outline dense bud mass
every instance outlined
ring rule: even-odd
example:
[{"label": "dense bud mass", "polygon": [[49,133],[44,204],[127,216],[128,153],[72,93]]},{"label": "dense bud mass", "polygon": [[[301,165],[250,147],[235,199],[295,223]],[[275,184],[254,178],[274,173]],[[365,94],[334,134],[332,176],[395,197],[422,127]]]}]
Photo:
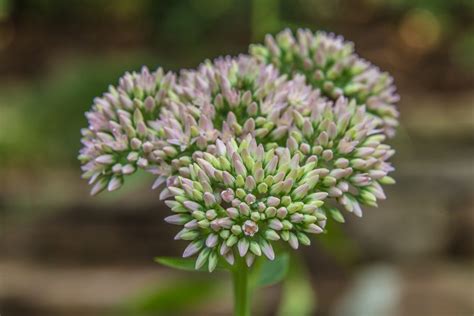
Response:
[{"label": "dense bud mass", "polygon": [[201,115],[208,117],[208,124],[219,132],[219,136],[224,140],[235,136],[239,137],[248,133],[254,133],[260,138],[267,136],[275,127],[275,121],[271,119],[278,115],[281,105],[288,100],[288,91],[294,83],[286,80],[286,76],[280,76],[278,71],[271,65],[259,65],[256,60],[247,56],[240,56],[236,58],[226,57],[217,59],[213,62],[208,61],[202,64],[197,70],[183,71],[176,89],[181,99],[193,104],[201,110]]},{"label": "dense bud mass", "polygon": [[249,267],[257,256],[264,256],[273,261],[275,255],[272,244],[280,239],[295,249],[310,242],[309,235],[323,232],[328,217],[344,223],[343,209],[360,217],[364,205],[373,206],[386,197],[382,185],[395,183],[389,175],[394,169],[388,160],[396,153],[385,141],[393,134],[398,115],[395,105],[398,99],[390,76],[356,55],[352,44],[331,34],[299,30],[296,38],[287,30],[274,37],[267,36],[265,44],[251,46],[251,56],[226,57],[204,62],[195,70],[183,70],[177,80],[172,72],[165,74],[161,68],[151,74],[146,67],[138,73],[127,73],[101,97],[95,99],[91,111],[86,113],[89,126],[82,130],[82,148],[79,156],[85,176],[93,186],[92,195],[105,189],[116,190],[123,184],[124,177],[140,169],[159,175],[153,187],[165,184],[160,196],[175,214],[166,218],[169,223],[184,226],[175,238],[191,242],[184,252],[184,258],[197,254],[196,269],[205,266],[212,272],[221,257],[232,265],[236,256],[244,257]]},{"label": "dense bud mass", "polygon": [[264,63],[275,65],[282,73],[292,76],[296,74],[303,74],[308,82],[316,88],[320,89],[323,95],[334,100],[341,96],[344,96],[355,99],[358,105],[366,105],[368,113],[376,117],[379,125],[383,127],[387,135],[392,136],[398,123],[398,113],[395,104],[399,99],[391,76],[374,65],[355,54],[353,42],[344,41],[343,37],[319,31],[314,33],[309,30],[298,29],[296,37],[288,29],[277,34],[275,38],[270,35],[266,36],[264,45],[252,45],[250,49],[251,54]]},{"label": "dense bud mass", "polygon": [[212,150],[218,137],[225,141],[231,138],[237,138],[250,133],[260,142],[264,144],[278,142],[283,145],[286,141],[293,116],[292,111],[296,110],[304,112],[315,103],[323,101],[318,91],[307,85],[303,76],[297,76],[292,80],[287,80],[285,76],[280,76],[277,70],[271,65],[262,65],[248,56],[240,56],[236,58],[227,57],[205,62],[196,70],[187,70],[182,72],[178,83],[174,88],[180,102],[170,102],[163,110],[159,121],[161,140],[156,144],[159,148],[155,152],[162,163],[160,173],[168,176],[176,173],[178,168],[186,165],[189,156],[196,150]]},{"label": "dense bud mass", "polygon": [[[353,99],[349,104],[346,99],[341,97],[335,102],[322,102],[315,104],[303,115],[299,112],[294,112],[295,119],[290,129],[290,135],[287,142],[287,147],[293,153],[298,152],[312,160],[316,161],[316,165],[320,170],[320,176],[323,181],[319,189],[328,193],[330,198],[336,199],[336,205],[342,206],[348,211],[358,216],[362,216],[361,204],[372,206],[377,206],[377,199],[386,199],[381,184],[389,184],[395,181],[387,174],[394,170],[388,160],[396,153],[390,146],[384,143],[386,136],[381,130],[376,128],[378,122],[372,117],[367,115],[364,106],[357,106]],[[336,215],[336,220],[342,221],[342,217],[335,207],[326,210]]]},{"label": "dense bud mass", "polygon": [[227,143],[217,140],[214,153],[202,152],[194,153],[191,164],[187,167],[180,169],[180,173],[164,192],[173,199],[165,201],[176,214],[166,218],[166,222],[185,226],[175,238],[192,241],[183,254],[187,257],[199,253],[196,263],[196,269],[207,263],[209,271],[214,270],[220,255],[232,265],[236,255],[244,257],[249,266],[253,263],[255,256],[265,255],[270,260],[274,260],[273,242],[281,239],[296,249],[300,244],[307,245],[311,242],[307,235],[322,233],[326,216],[321,208],[328,194],[317,189],[321,181],[320,170],[316,168],[316,160],[308,161],[299,153],[292,155],[288,149],[280,147],[275,149],[266,150],[249,135],[241,141],[230,139]]},{"label": "dense bud mass", "polygon": [[161,68],[152,73],[145,67],[138,73],[127,73],[120,79],[118,87],[110,86],[109,91],[102,96],[94,99],[92,110],[86,113],[89,126],[81,130],[83,147],[80,152],[79,158],[82,163],[83,175],[93,186],[91,193],[96,194],[106,188],[110,191],[118,189],[122,184],[124,175],[128,175],[135,172],[138,168],[147,169],[153,160],[152,153],[158,132],[158,125],[157,120],[162,107],[166,100],[171,97],[171,87],[174,83],[176,77],[170,73],[165,74]]}]

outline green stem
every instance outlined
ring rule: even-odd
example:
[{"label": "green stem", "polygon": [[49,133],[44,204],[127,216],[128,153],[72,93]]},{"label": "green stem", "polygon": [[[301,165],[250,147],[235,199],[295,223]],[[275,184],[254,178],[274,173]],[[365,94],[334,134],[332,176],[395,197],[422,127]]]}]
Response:
[{"label": "green stem", "polygon": [[250,316],[251,307],[250,300],[249,277],[249,270],[244,261],[240,258],[238,258],[232,271],[233,276],[234,298],[234,316]]}]

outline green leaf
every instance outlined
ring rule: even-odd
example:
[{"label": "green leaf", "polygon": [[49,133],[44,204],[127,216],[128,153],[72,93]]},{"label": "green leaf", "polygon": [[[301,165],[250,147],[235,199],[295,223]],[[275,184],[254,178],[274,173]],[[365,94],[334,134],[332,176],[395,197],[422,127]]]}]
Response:
[{"label": "green leaf", "polygon": [[273,285],[278,283],[282,281],[285,277],[288,271],[289,265],[289,257],[288,253],[283,253],[278,256],[272,261],[266,260],[261,264],[257,281],[257,286],[262,287]]},{"label": "green leaf", "polygon": [[[196,270],[195,267],[195,262],[196,262],[195,258],[191,258],[169,257],[155,257],[154,261],[162,265],[180,270],[189,271],[199,271],[208,272],[208,266],[207,261],[200,269]],[[216,270],[228,270],[230,266],[225,262],[219,260]]]},{"label": "green leaf", "polygon": [[[153,260],[156,262],[168,267],[174,268],[179,270],[192,271],[196,271],[195,266],[195,259],[190,258],[168,257],[157,257]],[[201,268],[200,271],[204,271],[205,266],[202,270]]]},{"label": "green leaf", "polygon": [[329,211],[331,215],[334,220],[340,223],[344,223],[345,221],[345,220],[342,214],[339,210],[340,209],[334,208],[330,208]]}]

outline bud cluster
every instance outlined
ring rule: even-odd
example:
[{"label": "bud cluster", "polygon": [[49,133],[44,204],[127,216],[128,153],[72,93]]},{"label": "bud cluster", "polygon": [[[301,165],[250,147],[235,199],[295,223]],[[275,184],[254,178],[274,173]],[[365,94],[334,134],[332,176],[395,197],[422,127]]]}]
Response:
[{"label": "bud cluster", "polygon": [[231,138],[238,138],[251,133],[261,143],[266,144],[280,141],[285,142],[288,135],[288,129],[292,121],[292,111],[296,110],[305,113],[316,103],[324,101],[319,92],[306,84],[303,75],[287,81],[286,76],[280,76],[277,70],[271,65],[259,65],[255,59],[243,55],[236,58],[218,58],[214,62],[206,61],[196,70],[182,71],[178,84],[173,87],[180,102],[170,102],[164,107],[159,121],[161,140],[156,144],[158,148],[155,152],[161,162],[160,167],[163,174],[172,175],[181,167],[189,164],[189,158],[195,150],[212,150],[218,137],[225,141]]},{"label": "bud cluster", "polygon": [[221,255],[229,264],[233,264],[235,255],[243,256],[250,267],[256,256],[264,255],[272,261],[275,257],[272,242],[282,239],[296,250],[300,244],[307,245],[311,244],[307,234],[317,234],[322,232],[327,218],[321,208],[328,193],[317,190],[321,182],[321,169],[316,168],[316,160],[313,156],[307,159],[299,153],[292,155],[289,149],[281,147],[275,149],[265,150],[262,144],[257,145],[256,140],[249,135],[242,140],[231,139],[225,143],[217,139],[214,153],[204,152],[194,152],[190,166],[179,169],[179,175],[163,193],[173,198],[165,202],[176,214],[165,218],[167,222],[184,226],[175,239],[192,241],[182,255],[186,257],[199,253],[196,263],[197,270],[206,263],[210,272],[214,270]]},{"label": "bud cluster", "polygon": [[172,95],[171,89],[175,81],[175,76],[171,73],[164,74],[161,68],[152,73],[144,66],[140,72],[127,73],[120,79],[118,87],[110,86],[108,92],[101,97],[95,98],[91,111],[85,114],[90,126],[81,130],[83,147],[80,151],[79,159],[82,164],[83,175],[93,186],[91,193],[95,195],[106,188],[110,191],[118,189],[123,184],[123,176],[134,173],[138,168],[147,169],[153,160],[152,153],[158,133],[158,126],[157,119],[163,106]]},{"label": "bud cluster", "polygon": [[203,115],[209,117],[209,123],[220,132],[223,139],[255,132],[260,137],[266,136],[275,124],[268,119],[279,109],[275,99],[276,94],[286,94],[290,82],[286,80],[286,76],[280,76],[278,71],[271,65],[259,65],[256,60],[248,56],[242,55],[236,58],[226,57],[217,59],[213,62],[207,61],[196,70],[182,71],[176,90],[181,99],[186,100],[200,108]]},{"label": "bud cluster", "polygon": [[184,226],[175,238],[191,241],[183,256],[187,257],[197,254],[196,269],[206,265],[209,271],[214,270],[221,256],[232,265],[236,255],[244,257],[249,267],[257,256],[263,255],[272,261],[274,257],[273,242],[281,239],[296,249],[300,244],[309,245],[309,235],[323,232],[328,217],[343,223],[342,208],[360,217],[363,205],[377,206],[377,201],[386,198],[382,185],[395,183],[389,175],[394,169],[388,160],[396,153],[386,142],[387,137],[393,135],[398,115],[395,104],[398,100],[391,77],[354,53],[352,44],[331,34],[299,30],[296,38],[287,30],[274,37],[267,36],[265,45],[252,45],[251,56],[226,57],[204,62],[195,70],[182,70],[178,78],[172,73],[165,74],[161,68],[151,73],[145,67],[138,73],[127,73],[101,97],[95,99],[91,111],[86,113],[89,126],[82,130],[82,148],[79,156],[85,176],[93,186],[92,195],[107,188],[110,192],[121,187],[125,176],[141,169],[159,175],[154,187],[165,184],[160,196],[175,214],[166,218],[166,222]]},{"label": "bud cluster", "polygon": [[[390,184],[395,181],[387,174],[394,170],[388,160],[396,153],[390,146],[384,143],[386,136],[382,131],[376,128],[376,120],[367,114],[364,106],[357,106],[354,100],[348,102],[346,98],[341,97],[335,102],[323,102],[315,104],[308,116],[303,116],[299,111],[293,111],[294,121],[291,127],[286,145],[292,153],[298,152],[307,157],[312,157],[321,171],[322,184],[319,188],[323,191],[328,193],[330,198],[334,199],[348,211],[362,217],[362,211],[359,203],[371,206],[377,206],[377,199],[386,199],[381,184]],[[344,221],[342,217],[334,206],[331,209],[337,220]]]},{"label": "bud cluster", "polygon": [[358,105],[366,105],[368,113],[376,117],[379,125],[383,127],[387,135],[393,136],[398,122],[398,112],[395,105],[399,99],[391,76],[374,65],[358,56],[354,51],[354,43],[346,41],[340,36],[319,31],[314,33],[309,30],[298,29],[296,37],[287,29],[277,34],[275,38],[270,35],[266,36],[264,45],[251,45],[250,50],[251,54],[259,60],[266,64],[273,64],[284,74],[292,76],[296,74],[303,74],[309,83],[320,90],[323,95],[334,100],[342,96],[355,99]]}]

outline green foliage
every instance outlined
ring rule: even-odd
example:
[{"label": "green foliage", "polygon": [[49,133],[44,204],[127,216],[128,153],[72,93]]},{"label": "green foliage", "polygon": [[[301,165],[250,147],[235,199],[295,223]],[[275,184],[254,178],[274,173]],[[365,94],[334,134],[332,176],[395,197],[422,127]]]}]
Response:
[{"label": "green foliage", "polygon": [[[168,257],[167,257],[157,257],[156,259],[155,257],[155,262],[168,267],[186,271],[196,271],[195,266],[195,260],[191,258]],[[206,271],[202,267],[201,271]]]},{"label": "green foliage", "polygon": [[[156,257],[155,262],[168,267],[180,270],[187,271],[199,271],[208,272],[207,268],[208,267],[204,266],[196,270],[195,266],[196,262],[196,258],[191,258],[169,257]],[[220,261],[219,262],[216,269],[219,270],[224,270],[230,267],[227,263]]]},{"label": "green foliage", "polygon": [[257,286],[261,287],[270,286],[276,284],[280,282],[284,279],[287,274],[289,267],[290,257],[288,253],[282,253],[277,256],[273,261],[265,260],[261,265],[258,270]]}]

